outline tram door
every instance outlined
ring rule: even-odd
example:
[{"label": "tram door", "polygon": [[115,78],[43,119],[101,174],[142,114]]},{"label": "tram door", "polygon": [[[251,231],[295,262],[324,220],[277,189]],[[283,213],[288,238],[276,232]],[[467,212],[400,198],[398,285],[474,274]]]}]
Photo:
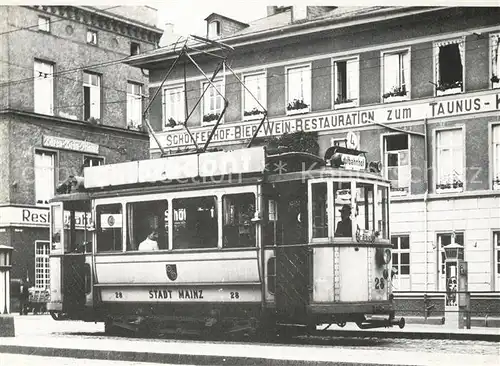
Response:
[{"label": "tram door", "polygon": [[309,254],[307,243],[307,185],[301,182],[287,182],[275,185],[274,198],[276,205],[274,212],[275,226],[276,234],[274,235],[276,247],[276,287],[275,298],[278,315],[283,319],[289,318],[296,320],[306,317],[306,307],[309,302],[309,289],[310,277]]},{"label": "tram door", "polygon": [[92,234],[88,231],[91,219],[90,214],[90,202],[86,201],[80,201],[76,203],[64,203],[65,215],[65,250],[66,254],[63,257],[62,267],[63,275],[62,287],[63,299],[63,310],[67,313],[79,313],[84,311],[87,300],[87,296],[91,291],[91,268],[90,266],[92,258]]}]

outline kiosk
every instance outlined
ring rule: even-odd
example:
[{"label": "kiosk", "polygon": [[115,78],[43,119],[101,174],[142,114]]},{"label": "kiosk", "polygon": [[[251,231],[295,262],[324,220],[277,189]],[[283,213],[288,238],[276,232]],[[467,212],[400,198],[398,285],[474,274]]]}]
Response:
[{"label": "kiosk", "polygon": [[445,324],[451,327],[460,329],[466,327],[470,329],[469,313],[470,305],[470,294],[468,293],[467,272],[467,262],[464,261],[464,247],[455,243],[453,236],[452,243],[444,247],[445,257],[445,273],[446,285],[445,308]]},{"label": "kiosk", "polygon": [[9,246],[0,245],[0,337],[11,337],[15,336],[14,323],[14,318],[8,314],[10,314],[10,270],[12,266],[12,252],[13,248]]}]

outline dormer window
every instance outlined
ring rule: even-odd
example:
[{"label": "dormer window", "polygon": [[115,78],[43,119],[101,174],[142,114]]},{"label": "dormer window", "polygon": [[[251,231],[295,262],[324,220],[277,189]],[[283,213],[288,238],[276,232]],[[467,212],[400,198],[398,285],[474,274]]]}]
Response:
[{"label": "dormer window", "polygon": [[218,21],[213,21],[209,23],[208,30],[208,37],[211,38],[215,38],[220,36],[221,32],[220,22]]}]

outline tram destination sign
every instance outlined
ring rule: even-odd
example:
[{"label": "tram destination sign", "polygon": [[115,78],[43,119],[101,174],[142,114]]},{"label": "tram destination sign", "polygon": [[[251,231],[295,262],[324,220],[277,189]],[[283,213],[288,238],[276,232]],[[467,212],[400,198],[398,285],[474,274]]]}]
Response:
[{"label": "tram destination sign", "polygon": [[[435,118],[465,115],[474,113],[491,112],[500,110],[500,94],[489,91],[488,94],[482,93],[452,99],[443,97],[442,99],[410,104],[382,105],[375,107],[362,107],[349,110],[337,111],[332,111],[325,113],[311,113],[299,116],[275,119],[271,119],[263,124],[257,136],[262,137],[277,136],[298,131],[312,132],[331,131],[369,126],[374,122],[387,124],[421,120],[428,118]],[[216,144],[233,143],[251,138],[258,127],[260,120],[242,123],[221,124],[213,135],[212,142]],[[158,134],[158,140],[165,149],[173,149],[192,145],[192,140],[188,133],[183,130],[167,131]],[[206,142],[213,126],[204,127],[194,128],[190,131],[199,145]],[[150,139],[150,147],[153,149],[157,148],[155,140]]]}]

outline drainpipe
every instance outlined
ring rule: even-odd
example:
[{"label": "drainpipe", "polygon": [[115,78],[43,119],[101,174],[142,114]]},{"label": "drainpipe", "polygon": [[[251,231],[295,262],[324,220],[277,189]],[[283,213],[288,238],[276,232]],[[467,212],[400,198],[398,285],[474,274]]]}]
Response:
[{"label": "drainpipe", "polygon": [[424,180],[425,184],[424,203],[424,218],[425,256],[425,291],[428,292],[428,200],[429,186],[430,178],[429,180],[430,171],[428,161],[428,128],[427,117],[424,120],[424,159],[425,169]]}]

